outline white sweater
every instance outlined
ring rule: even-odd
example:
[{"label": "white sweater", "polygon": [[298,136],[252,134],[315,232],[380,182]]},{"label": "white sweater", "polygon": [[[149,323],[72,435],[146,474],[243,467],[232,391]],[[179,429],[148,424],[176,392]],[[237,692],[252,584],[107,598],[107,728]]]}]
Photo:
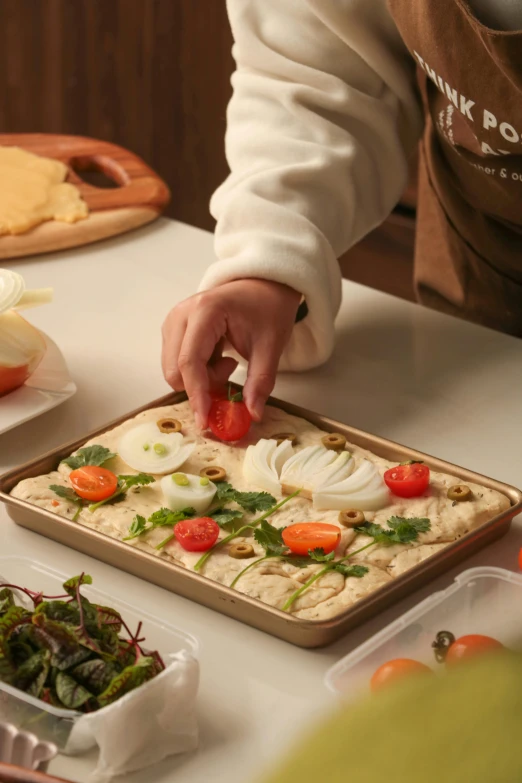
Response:
[{"label": "white sweater", "polygon": [[[228,0],[228,11],[235,42],[233,52],[237,67],[232,80],[234,90],[227,116],[226,154],[232,173],[211,199],[211,211],[216,219],[215,249],[218,260],[210,266],[201,284],[200,291],[240,278],[263,278],[284,283],[299,291],[306,299],[309,315],[294,327],[292,338],[283,356],[280,369],[304,371],[328,359],[334,344],[334,320],[341,302],[341,275],[337,258],[387,217],[400,197],[407,179],[409,156],[421,134],[422,112],[415,84],[414,62],[406,49],[389,14],[385,0]],[[520,23],[520,4],[507,0],[473,0],[477,13],[490,13],[494,7],[502,9],[499,25]]]}]

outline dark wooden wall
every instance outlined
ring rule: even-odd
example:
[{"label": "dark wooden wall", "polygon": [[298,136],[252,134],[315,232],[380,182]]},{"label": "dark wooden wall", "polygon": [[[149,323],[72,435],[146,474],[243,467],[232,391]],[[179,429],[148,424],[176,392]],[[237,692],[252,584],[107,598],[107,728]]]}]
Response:
[{"label": "dark wooden wall", "polygon": [[[214,223],[208,211],[209,196],[228,173],[224,154],[225,110],[231,93],[230,78],[233,68],[231,35],[226,14],[225,0],[0,0],[0,132],[56,132],[93,136],[124,145],[145,159],[168,183],[173,195],[168,214],[184,222],[211,230]],[[399,215],[342,259],[344,275],[411,299],[411,264],[415,223],[407,216]],[[388,254],[388,263],[383,263],[383,254]]]}]

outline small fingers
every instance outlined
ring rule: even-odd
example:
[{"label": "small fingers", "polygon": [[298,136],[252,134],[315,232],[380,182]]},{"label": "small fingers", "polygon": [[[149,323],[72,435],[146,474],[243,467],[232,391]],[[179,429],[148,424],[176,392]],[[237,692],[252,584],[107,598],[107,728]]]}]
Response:
[{"label": "small fingers", "polygon": [[179,391],[184,389],[184,383],[177,361],[187,326],[187,317],[180,308],[174,308],[167,317],[163,325],[162,332],[162,355],[161,359],[163,374],[167,382],[174,390]]},{"label": "small fingers", "polygon": [[[210,387],[209,369],[208,364],[214,352],[226,329],[226,320],[210,310],[197,312],[189,318],[177,360],[178,369],[182,377],[184,386],[195,414],[196,426],[203,428],[207,427],[208,413],[211,402],[209,391]],[[226,372],[229,366],[221,364],[224,360],[220,359],[218,363],[219,372]]]},{"label": "small fingers", "polygon": [[247,379],[245,383],[243,397],[252,417],[256,422],[261,420],[266,402],[274,387],[280,358],[284,347],[279,340],[264,341],[255,344],[249,362]]}]

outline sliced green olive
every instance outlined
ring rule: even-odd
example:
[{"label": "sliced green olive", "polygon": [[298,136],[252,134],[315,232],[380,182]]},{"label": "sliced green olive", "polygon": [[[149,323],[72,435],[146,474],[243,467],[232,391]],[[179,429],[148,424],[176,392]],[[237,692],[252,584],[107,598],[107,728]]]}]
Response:
[{"label": "sliced green olive", "polygon": [[270,439],[276,440],[278,445],[279,445],[286,440],[290,441],[292,445],[296,445],[297,441],[297,434],[293,432],[283,432],[272,435]]},{"label": "sliced green olive", "polygon": [[466,501],[472,499],[472,492],[469,486],[462,484],[458,484],[450,487],[447,492],[447,496],[450,500],[455,501]]},{"label": "sliced green olive", "polygon": [[255,554],[255,550],[250,544],[246,543],[239,543],[231,546],[229,550],[229,555],[234,558],[239,559],[245,559],[253,557]]},{"label": "sliced green olive", "polygon": [[206,476],[202,476],[200,479],[200,485],[203,486],[208,486],[210,482],[209,478]]},{"label": "sliced green olive", "polygon": [[147,443],[146,442],[143,446],[143,450],[145,451],[149,451],[150,449],[150,445]]},{"label": "sliced green olive", "polygon": [[345,448],[346,442],[346,437],[339,433],[330,433],[326,435],[321,439],[324,446],[328,449],[337,450],[341,450]]},{"label": "sliced green olive", "polygon": [[204,478],[206,478],[211,481],[216,482],[223,481],[226,477],[226,470],[219,466],[209,466],[201,470],[199,475]]},{"label": "sliced green olive", "polygon": [[172,480],[179,486],[189,486],[190,483],[188,478],[185,474],[181,473],[176,473],[172,475]]},{"label": "sliced green olive", "polygon": [[163,418],[157,421],[158,429],[162,432],[167,434],[180,432],[182,428],[181,422],[179,420],[172,418]]},{"label": "sliced green olive", "polygon": [[346,527],[353,527],[364,524],[365,520],[365,516],[363,512],[359,510],[355,509],[347,509],[340,511],[338,519],[339,523]]},{"label": "sliced green olive", "polygon": [[154,451],[157,455],[162,456],[166,454],[168,450],[167,451],[167,447],[164,444],[160,443],[156,443],[153,447]]}]

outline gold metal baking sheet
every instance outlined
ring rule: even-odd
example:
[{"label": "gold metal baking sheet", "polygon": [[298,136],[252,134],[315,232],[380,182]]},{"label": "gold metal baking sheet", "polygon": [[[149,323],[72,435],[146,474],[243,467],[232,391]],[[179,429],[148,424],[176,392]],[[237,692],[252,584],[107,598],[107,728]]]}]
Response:
[{"label": "gold metal baking sheet", "polygon": [[189,570],[137,549],[117,540],[9,495],[10,491],[19,481],[53,471],[60,461],[89,440],[147,409],[186,401],[185,393],[168,395],[122,417],[74,442],[68,443],[0,477],[0,498],[7,506],[9,515],[15,523],[164,588],[296,645],[307,648],[325,647],[401,598],[448,570],[456,564],[507,532],[514,516],[522,511],[522,492],[511,486],[349,426],[291,404],[272,398],[268,403],[291,414],[305,419],[323,430],[341,432],[349,441],[391,461],[400,462],[410,459],[422,459],[431,469],[451,475],[463,482],[474,482],[502,493],[510,500],[510,508],[367,596],[339,615],[326,621],[304,620],[285,613]]}]

